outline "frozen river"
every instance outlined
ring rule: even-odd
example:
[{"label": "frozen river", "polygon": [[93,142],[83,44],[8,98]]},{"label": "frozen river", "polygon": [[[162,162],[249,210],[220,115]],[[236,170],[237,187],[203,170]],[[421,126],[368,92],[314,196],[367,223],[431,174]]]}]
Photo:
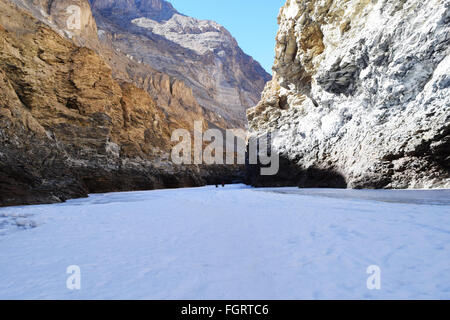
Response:
[{"label": "frozen river", "polygon": [[[317,189],[301,190],[295,188],[253,189],[240,185],[218,188],[214,187],[91,195],[88,199],[72,200],[62,204],[0,208],[0,299],[302,299],[390,299],[394,298],[417,299],[450,299],[450,190],[418,191],[369,191]],[[78,266],[80,290],[67,288],[67,279],[72,276],[66,272],[69,266]],[[368,290],[367,279],[375,275],[379,281],[379,289]],[[368,274],[369,267],[378,272]]]}]

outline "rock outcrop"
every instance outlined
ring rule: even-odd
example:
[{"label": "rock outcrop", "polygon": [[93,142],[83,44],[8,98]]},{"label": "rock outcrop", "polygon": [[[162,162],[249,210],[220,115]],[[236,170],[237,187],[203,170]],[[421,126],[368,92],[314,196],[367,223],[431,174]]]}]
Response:
[{"label": "rock outcrop", "polygon": [[181,81],[192,90],[193,96],[205,113],[206,120],[220,127],[244,128],[246,124],[245,110],[255,105],[259,100],[265,84],[271,78],[259,64],[241,50],[236,41],[224,27],[212,21],[201,21],[184,15],[176,11],[167,1],[159,0],[140,1],[134,0],[90,0],[98,28],[100,41],[111,46],[114,51],[124,53],[132,60],[149,66]]},{"label": "rock outcrop", "polygon": [[429,188],[450,187],[450,0],[380,0],[376,1],[364,0],[288,0],[280,12],[273,80],[266,86],[261,102],[247,113],[251,134],[257,136],[272,132],[274,149],[282,158],[282,167],[279,175],[274,177],[250,176],[250,182],[256,185],[295,185],[313,187],[390,188]]}]

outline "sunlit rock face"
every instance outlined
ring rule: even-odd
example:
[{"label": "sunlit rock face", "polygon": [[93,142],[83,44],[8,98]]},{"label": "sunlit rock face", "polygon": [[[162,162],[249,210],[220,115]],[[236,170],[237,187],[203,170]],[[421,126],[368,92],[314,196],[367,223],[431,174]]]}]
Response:
[{"label": "sunlit rock face", "polygon": [[[228,123],[218,115],[203,109],[194,96],[193,90],[182,80],[154,69],[148,65],[136,60],[130,55],[115,48],[112,34],[103,30],[98,30],[96,21],[93,16],[89,0],[1,0],[5,4],[16,5],[26,12],[78,46],[87,47],[94,50],[111,69],[113,78],[120,82],[132,83],[147,92],[167,116],[166,122],[176,128],[192,129],[194,121],[201,121],[206,124],[210,123],[221,128],[227,127]],[[3,17],[10,23],[15,23],[17,31],[23,27],[23,20],[14,21],[15,17]],[[167,12],[165,5],[158,6],[158,2],[154,2],[153,9]]]},{"label": "sunlit rock face", "polygon": [[46,23],[62,35],[70,39],[78,45],[98,49],[99,45],[97,34],[97,27],[88,0],[3,0],[6,2],[11,2],[16,4],[20,7],[32,13],[34,17]]},{"label": "sunlit rock face", "polygon": [[[288,0],[280,11],[273,79],[266,87],[261,102],[247,113],[252,136],[257,136],[270,131],[275,131],[274,148],[287,161],[301,172],[331,172],[343,178],[347,187],[360,188],[417,188],[450,187],[450,0],[377,0],[320,0]],[[314,174],[309,174],[309,186],[314,186]],[[298,178],[289,183],[301,185]]]},{"label": "sunlit rock face", "polygon": [[228,127],[246,127],[246,109],[255,106],[261,98],[261,93],[270,76],[259,64],[241,50],[236,41],[224,27],[212,21],[200,21],[177,12],[168,2],[160,0],[145,1],[129,0],[90,0],[99,29],[100,40],[105,43],[111,38],[114,49],[127,54],[132,59],[148,65],[157,70],[183,81],[191,89],[196,100],[206,113],[214,114],[219,119],[210,119],[214,123],[221,121]]},{"label": "sunlit rock face", "polygon": [[[121,81],[130,82],[149,93],[170,117],[169,121],[178,124],[180,128],[191,128],[196,120],[204,121],[206,125],[222,128],[246,127],[245,111],[258,103],[265,84],[271,78],[252,58],[244,54],[230,34],[221,26],[211,21],[200,21],[182,15],[175,10],[169,2],[158,0],[58,0],[2,0],[16,4],[79,46],[85,46],[94,50],[101,55],[112,70],[113,77]],[[150,22],[161,27],[157,31],[146,27]],[[138,26],[141,18],[145,20],[144,26]],[[171,26],[175,30],[168,30],[163,27]]]}]

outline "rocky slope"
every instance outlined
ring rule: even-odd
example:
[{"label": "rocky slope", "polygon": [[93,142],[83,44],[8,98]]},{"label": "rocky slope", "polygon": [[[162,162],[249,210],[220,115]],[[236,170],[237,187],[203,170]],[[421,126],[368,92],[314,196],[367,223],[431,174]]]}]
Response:
[{"label": "rocky slope", "polygon": [[[220,127],[226,127],[227,123],[216,115],[206,112],[200,106],[194,96],[191,88],[186,85],[183,81],[156,70],[145,64],[133,60],[131,56],[114,48],[114,40],[112,36],[104,32],[98,32],[97,24],[92,14],[91,7],[88,0],[10,0],[39,20],[48,25],[51,29],[80,46],[85,46],[96,51],[111,68],[113,77],[121,82],[130,82],[149,93],[152,97],[168,116],[167,120],[181,128],[192,128],[194,120],[198,120],[212,123]],[[79,7],[80,20],[77,27],[76,20],[70,19],[74,12],[73,6]],[[98,33],[102,35],[102,43],[98,37]]]},{"label": "rocky slope", "polygon": [[[115,79],[132,83],[149,93],[168,115],[171,122],[179,122],[180,127],[192,127],[194,120],[202,120],[207,125],[222,128],[246,127],[245,110],[259,102],[261,91],[270,77],[252,58],[244,54],[230,34],[221,26],[211,21],[201,21],[180,15],[168,2],[159,0],[139,1],[107,0],[103,1],[75,0],[4,0],[13,2],[53,29],[79,46],[85,46],[97,52],[111,68]],[[171,26],[154,32],[147,28],[137,27],[137,20],[144,20],[148,23],[152,23]],[[74,19],[76,7],[80,12],[80,21]],[[203,50],[196,52],[191,49],[196,45],[201,46]],[[189,39],[185,45],[182,39]],[[175,34],[179,40],[174,39]]]},{"label": "rocky slope", "polygon": [[256,185],[286,185],[365,188],[415,188],[450,187],[450,0],[380,0],[376,1],[364,0],[288,0],[280,11],[273,79],[266,87],[259,105],[248,112],[249,124],[254,137],[273,131],[274,149],[282,156],[282,168],[278,176],[266,177],[250,174],[250,182]]},{"label": "rocky slope", "polygon": [[222,127],[246,127],[245,110],[258,102],[265,84],[271,78],[260,65],[240,49],[236,41],[226,29],[213,21],[201,21],[178,13],[168,2],[161,0],[90,0],[98,26],[101,43],[110,43],[115,51],[125,53],[132,59],[181,80],[191,89],[198,104],[204,109],[207,120]]},{"label": "rocky slope", "polygon": [[[0,120],[0,206],[7,205],[58,202],[69,198],[85,196],[90,192],[101,192],[191,186],[197,186],[214,179],[215,174],[230,174],[234,169],[224,172],[222,167],[216,171],[197,167],[174,166],[168,157],[172,144],[169,137],[173,129],[189,128],[191,120],[201,120],[206,124],[201,107],[196,105],[191,91],[182,82],[143,66],[138,71],[122,72],[130,66],[134,71],[132,62],[122,64],[115,71],[105,62],[124,61],[124,56],[110,51],[94,39],[96,25],[89,13],[89,5],[82,10],[82,28],[73,33],[63,28],[58,17],[63,10],[45,11],[41,6],[57,2],[33,1],[14,1],[0,0]],[[141,81],[146,90],[139,88],[134,84],[123,80],[130,80],[130,75]],[[99,52],[76,44],[87,44]],[[159,102],[152,98],[152,93],[159,96]]]}]

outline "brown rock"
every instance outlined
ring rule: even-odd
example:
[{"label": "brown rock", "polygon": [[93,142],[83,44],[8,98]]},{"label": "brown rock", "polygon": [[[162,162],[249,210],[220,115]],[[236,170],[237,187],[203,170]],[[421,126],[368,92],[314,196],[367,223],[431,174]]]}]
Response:
[{"label": "brown rock", "polygon": [[130,83],[123,82],[119,83],[113,78],[111,69],[97,53],[90,49],[77,46],[11,3],[0,2],[0,108],[0,206],[64,201],[69,198],[84,196],[91,192],[100,192],[134,190],[203,185],[209,173],[202,173],[196,168],[174,166],[168,159],[171,146],[170,133],[173,128],[184,127],[197,116],[202,121],[202,110],[189,111],[188,103],[194,103],[192,92],[182,84],[165,75],[145,77],[139,74],[150,91],[166,92],[169,100],[179,96],[179,100],[162,107],[145,91]]}]

